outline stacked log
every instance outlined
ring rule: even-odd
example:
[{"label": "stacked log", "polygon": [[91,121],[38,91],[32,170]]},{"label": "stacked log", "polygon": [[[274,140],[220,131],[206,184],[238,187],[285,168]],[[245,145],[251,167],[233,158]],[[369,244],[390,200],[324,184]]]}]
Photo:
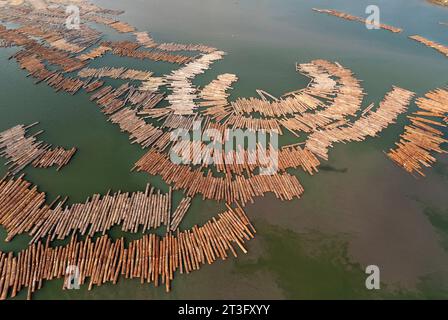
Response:
[{"label": "stacked log", "polygon": [[165,94],[161,93],[146,91],[134,90],[129,93],[127,97],[127,101],[134,106],[142,110],[141,112],[152,109],[158,105],[164,98]]},{"label": "stacked log", "polygon": [[321,13],[325,13],[329,15],[335,16],[346,20],[360,22],[364,24],[368,24],[394,33],[399,33],[403,31],[402,29],[388,25],[380,23],[375,23],[374,21],[370,21],[364,18],[355,16],[342,12],[330,9],[319,9],[313,8],[314,11]]},{"label": "stacked log", "polygon": [[164,77],[151,77],[151,78],[147,80],[142,82],[139,88],[139,90],[144,91],[150,91],[154,92],[156,91],[162,86],[166,85],[166,81]]},{"label": "stacked log", "polygon": [[357,120],[348,124],[345,126],[315,131],[309,136],[306,142],[306,149],[312,152],[316,155],[326,160],[328,159],[328,149],[333,146],[333,143],[339,142],[362,141],[369,137],[373,137],[396,120],[399,114],[405,112],[415,93],[394,86],[393,89],[388,93],[380,104],[378,109],[366,115],[362,116]]},{"label": "stacked log", "polygon": [[9,29],[2,25],[0,25],[0,39],[2,39],[7,43],[11,45],[22,46],[32,42],[28,37],[20,33],[15,30]]},{"label": "stacked log", "polygon": [[[167,194],[163,194],[148,185],[144,192],[117,192],[112,194],[109,192],[103,196],[95,194],[83,203],[77,203],[69,206],[65,205],[66,199],[62,201],[55,201],[49,205],[45,204],[46,197],[44,193],[38,192],[37,188],[21,176],[17,178],[2,179],[0,183],[0,223],[7,231],[6,241],[13,239],[16,235],[26,233],[32,237],[31,244],[46,237],[51,240],[58,239],[62,240],[74,232],[84,235],[94,236],[98,232],[104,233],[115,225],[121,225],[123,231],[136,233],[142,228],[142,232],[165,225],[168,229],[170,225],[171,197],[171,189]],[[175,212],[183,212],[184,208],[182,207]]]},{"label": "stacked log", "polygon": [[228,100],[229,95],[226,90],[232,89],[231,85],[238,80],[237,76],[233,74],[222,74],[203,88],[199,95],[200,98],[205,101],[199,103],[200,106],[209,108],[212,107],[223,108],[229,105]]},{"label": "stacked log", "polygon": [[395,143],[396,147],[387,153],[388,157],[411,174],[417,173],[424,177],[423,167],[430,167],[436,162],[436,158],[432,154],[432,152],[439,153],[446,153],[447,151],[442,148],[442,144],[447,143],[448,141],[443,138],[444,132],[433,127],[445,128],[447,127],[445,119],[448,113],[448,89],[437,89],[427,93],[424,97],[420,98],[416,101],[419,110],[407,118],[411,121],[410,125],[405,126],[405,131],[400,137],[400,141]]},{"label": "stacked log", "polygon": [[271,119],[255,118],[248,116],[237,114],[231,114],[225,119],[224,123],[228,128],[239,129],[247,129],[254,132],[261,131],[261,132],[274,131],[281,135],[283,134],[283,132],[278,121],[275,119]]},{"label": "stacked log", "polygon": [[108,25],[120,33],[127,33],[134,32],[135,30],[135,28],[127,23],[125,22],[117,21]]},{"label": "stacked log", "polygon": [[140,279],[141,283],[152,283],[156,286],[163,284],[169,293],[175,272],[188,274],[199,269],[205,264],[212,264],[220,259],[225,260],[231,255],[237,258],[237,247],[243,252],[247,253],[244,243],[253,238],[256,231],[242,209],[238,207],[234,209],[228,206],[228,210],[220,214],[205,224],[176,234],[168,233],[162,237],[152,234],[143,236],[141,239],[130,241],[126,248],[123,237],[114,242],[106,235],[94,240],[89,237],[82,241],[73,236],[69,244],[64,246],[50,247],[48,242],[38,242],[21,251],[16,256],[11,252],[7,254],[0,251],[0,300],[10,297],[15,297],[17,293],[24,289],[28,290],[27,299],[31,299],[33,293],[40,289],[44,280],[48,280],[64,278],[63,289],[70,288],[74,281],[76,285],[88,285],[88,289],[107,283],[116,284],[120,276],[129,279]]},{"label": "stacked log", "polygon": [[211,53],[218,50],[216,48],[208,46],[201,44],[188,44],[168,43],[162,43],[158,45],[157,44],[157,48],[161,50],[168,51],[198,51],[204,53]]},{"label": "stacked log", "polygon": [[276,162],[278,165],[276,169],[283,172],[291,168],[300,168],[311,175],[318,171],[320,162],[312,152],[297,145],[284,146],[279,150],[274,148],[271,144],[267,150],[261,143],[257,143],[256,148],[245,149],[240,145],[234,150],[224,152],[220,149],[215,149],[213,143],[208,145],[200,141],[181,140],[174,143],[170,150],[170,155],[174,154],[185,164],[201,165],[202,168],[212,167],[219,171],[230,175],[232,174],[241,175],[245,172],[250,175],[255,174],[256,168],[266,170]]},{"label": "stacked log", "polygon": [[68,164],[78,149],[74,148],[67,150],[63,148],[59,147],[54,149],[45,151],[39,157],[35,159],[32,165],[37,168],[46,168],[57,165],[58,166],[57,171]]},{"label": "stacked log", "polygon": [[89,81],[85,82],[84,81],[83,89],[88,93],[90,93],[98,89],[104,85],[104,82],[99,80],[94,80],[93,82],[91,78]]},{"label": "stacked log", "polygon": [[42,45],[36,42],[34,42],[26,46],[25,50],[31,54],[37,55],[43,60],[45,60],[52,64],[60,66],[64,72],[71,72],[82,68],[85,66],[85,62],[73,57],[71,57],[66,53],[57,49],[53,48],[49,48]]},{"label": "stacked log", "polygon": [[80,55],[79,57],[78,55],[78,59],[82,61],[91,60],[93,60],[104,55],[106,52],[111,51],[111,48],[110,47],[102,46],[101,45],[96,48],[95,48],[88,52]]},{"label": "stacked log", "polygon": [[259,113],[266,117],[282,117],[290,114],[301,113],[316,109],[322,105],[321,101],[304,92],[298,92],[300,93],[291,94],[287,97],[276,101],[271,102],[266,100],[255,98],[239,98],[235,101],[231,103],[232,109],[241,114],[244,113]]},{"label": "stacked log", "polygon": [[62,38],[55,41],[49,42],[49,44],[50,46],[58,49],[63,51],[67,51],[71,53],[79,53],[85,50],[86,49],[85,47],[81,47],[75,44],[69,42]]},{"label": "stacked log", "polygon": [[142,59],[147,59],[155,61],[161,61],[179,64],[183,64],[191,62],[194,58],[189,56],[181,55],[176,55],[168,53],[161,51],[153,50],[149,51],[145,50],[136,50],[141,46],[137,43],[126,41],[120,41],[116,42],[105,42],[101,44],[102,46],[109,47],[112,49],[113,54],[120,56],[134,58],[144,60]]},{"label": "stacked log", "polygon": [[170,113],[167,117],[163,123],[161,128],[179,129],[177,128],[183,129],[187,131],[193,130],[193,127],[195,123],[202,123],[201,119],[197,114],[193,116],[188,116],[178,115],[174,113]]},{"label": "stacked log", "polygon": [[54,72],[47,77],[43,79],[46,84],[55,89],[56,92],[62,90],[72,95],[76,94],[84,85],[83,81],[77,78],[65,77],[62,73]]},{"label": "stacked log", "polygon": [[80,52],[97,42],[101,36],[100,32],[82,23],[79,29],[66,29],[65,24],[67,17],[65,11],[54,9],[50,11],[35,11],[11,10],[10,7],[2,18],[2,20],[12,22],[21,26],[16,30],[28,36],[36,38],[40,38],[45,41],[51,46],[58,47],[62,50],[74,53]]},{"label": "stacked log", "polygon": [[193,169],[187,165],[179,165],[172,162],[169,157],[154,150],[151,150],[136,162],[135,169],[149,173],[151,175],[160,175],[169,184],[173,184],[175,190],[184,190],[187,196],[192,197],[197,194],[202,194],[204,199],[210,199],[218,201],[224,200],[229,203],[233,203],[237,202],[245,204],[249,202],[253,203],[255,197],[262,196],[266,193],[270,192],[274,193],[276,197],[282,200],[291,200],[296,197],[299,198],[303,194],[304,190],[297,178],[286,173],[281,174],[263,175],[252,175],[247,178],[243,176],[238,176],[232,177],[228,175],[223,178],[213,177],[211,170],[206,174],[199,169]]},{"label": "stacked log", "polygon": [[76,147],[70,150],[66,150],[62,148],[51,149],[51,145],[46,145],[41,141],[37,141],[36,137],[44,131],[37,132],[31,136],[26,136],[28,129],[37,124],[37,122],[29,126],[18,125],[0,133],[0,156],[9,160],[5,165],[9,165],[8,169],[13,176],[22,170],[30,164],[36,167],[48,167],[54,165],[58,165],[60,169],[68,163],[76,151]]},{"label": "stacked log", "polygon": [[[135,32],[134,34],[136,37],[137,42],[146,48],[154,48],[158,46],[157,44],[147,32]],[[169,50],[164,50],[167,51]]]},{"label": "stacked log", "polygon": [[177,230],[185,215],[189,208],[190,208],[192,199],[190,197],[186,197],[182,199],[177,208],[173,214],[169,227],[169,230],[173,232]]},{"label": "stacked log", "polygon": [[409,37],[411,39],[421,43],[426,46],[434,49],[446,56],[448,56],[448,47],[446,46],[418,35],[414,35]]},{"label": "stacked log", "polygon": [[146,81],[150,79],[153,73],[149,71],[131,69],[121,68],[103,67],[98,69],[94,68],[84,68],[78,72],[78,76],[82,78],[91,77],[99,78],[108,77],[115,79],[134,80]]},{"label": "stacked log", "polygon": [[112,123],[118,124],[122,132],[126,132],[130,135],[130,139],[132,144],[137,143],[141,145],[143,149],[144,148],[148,147],[155,143],[163,134],[163,131],[146,122],[138,116],[136,110],[125,108],[108,117]]},{"label": "stacked log", "polygon": [[177,114],[181,114],[185,115],[192,114],[197,107],[194,100],[197,99],[196,90],[192,85],[191,80],[198,75],[204,73],[214,61],[222,59],[222,58],[225,53],[221,51],[216,51],[209,54],[205,54],[201,57],[179,69],[172,71],[170,75],[166,76],[166,78],[168,85],[172,92],[172,93],[166,97],[170,104],[170,108]]}]

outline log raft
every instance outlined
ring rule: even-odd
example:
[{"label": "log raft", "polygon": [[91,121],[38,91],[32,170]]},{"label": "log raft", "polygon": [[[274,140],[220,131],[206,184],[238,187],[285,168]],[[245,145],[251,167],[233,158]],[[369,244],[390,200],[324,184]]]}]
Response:
[{"label": "log raft", "polygon": [[[96,194],[90,197],[83,203],[76,203],[70,206],[65,205],[66,199],[60,200],[56,199],[50,206],[45,203],[46,195],[21,176],[16,179],[3,179],[0,183],[0,223],[7,231],[6,241],[10,241],[16,235],[26,233],[32,237],[31,244],[45,237],[51,240],[58,239],[64,239],[75,231],[82,235],[94,236],[98,232],[104,233],[115,225],[122,225],[122,231],[136,233],[141,229],[143,233],[150,229],[154,229],[164,225],[170,227],[171,195],[171,189],[167,194],[163,194],[148,185],[145,191],[132,193],[119,191],[114,193],[109,192],[103,196]],[[181,208],[176,209],[176,216],[184,210],[185,202]]]},{"label": "log raft", "polygon": [[165,155],[154,150],[149,150],[142,158],[138,160],[134,168],[138,171],[143,171],[153,175],[161,175],[164,180],[169,184],[173,184],[175,190],[181,189],[184,190],[187,196],[192,197],[197,194],[202,194],[204,199],[210,199],[232,203],[238,202],[244,204],[249,202],[253,203],[255,197],[262,196],[266,193],[270,192],[274,193],[276,197],[282,200],[291,200],[295,198],[300,198],[304,191],[302,186],[295,176],[285,173],[277,173],[270,175],[252,175],[247,178],[241,175],[233,177],[227,175],[225,178],[213,177],[211,170],[206,174],[200,169],[193,169],[187,165],[181,165],[175,164]]},{"label": "log raft", "polygon": [[416,173],[424,177],[423,167],[430,167],[436,162],[436,158],[431,153],[448,153],[442,147],[448,140],[444,139],[444,132],[439,129],[447,127],[446,118],[448,114],[448,89],[436,89],[436,90],[426,93],[424,97],[418,98],[416,103],[419,109],[407,118],[411,121],[410,125],[405,126],[405,132],[400,136],[400,140],[395,143],[396,147],[388,152],[386,155],[398,165],[411,174]]},{"label": "log raft", "polygon": [[418,35],[409,36],[409,38],[413,40],[421,43],[426,46],[435,50],[448,57],[448,46],[446,46],[434,41],[432,41],[428,39]]},{"label": "log raft", "polygon": [[367,19],[342,12],[331,9],[321,9],[313,8],[313,11],[321,13],[323,13],[341,18],[346,20],[360,22],[364,24],[368,24],[373,26],[379,28],[395,33],[401,33],[403,30],[400,28],[395,27],[388,25],[380,23],[378,24],[372,21],[367,20]]},{"label": "log raft", "polygon": [[415,93],[395,86],[385,97],[376,110],[367,114],[352,122],[348,123],[345,126],[315,131],[309,136],[306,142],[305,148],[321,158],[327,160],[329,148],[336,142],[362,141],[369,137],[374,137],[391,124],[395,122],[398,116],[406,111]]},{"label": "log raft", "polygon": [[54,148],[49,144],[45,144],[41,141],[37,141],[36,137],[44,131],[40,131],[30,136],[27,136],[27,130],[37,124],[37,122],[28,126],[18,125],[3,132],[0,132],[0,156],[9,160],[5,165],[9,165],[9,170],[11,174],[15,175],[30,164],[37,168],[47,168],[56,165],[58,166],[58,171],[63,167],[68,164],[76,152],[76,147],[69,150],[60,147]]},{"label": "log raft", "polygon": [[163,285],[168,293],[176,272],[188,274],[199,269],[205,264],[211,264],[219,260],[227,260],[230,254],[237,258],[239,251],[246,253],[245,242],[254,238],[256,232],[243,210],[239,207],[233,208],[229,206],[227,210],[201,226],[195,226],[189,230],[174,233],[170,232],[161,237],[154,234],[146,235],[137,240],[130,241],[126,248],[123,238],[113,241],[106,235],[94,240],[90,237],[80,241],[73,235],[69,244],[65,246],[50,247],[48,243],[38,242],[31,245],[17,254],[0,252],[0,299],[3,300],[9,297],[13,297],[22,290],[28,289],[27,299],[31,299],[33,293],[39,289],[44,281],[55,279],[64,279],[63,288],[68,288],[75,272],[80,276],[74,279],[80,286],[87,285],[89,290],[96,286],[100,286],[106,283],[116,284],[120,276],[127,279],[137,278],[142,283],[152,283],[156,286]]}]

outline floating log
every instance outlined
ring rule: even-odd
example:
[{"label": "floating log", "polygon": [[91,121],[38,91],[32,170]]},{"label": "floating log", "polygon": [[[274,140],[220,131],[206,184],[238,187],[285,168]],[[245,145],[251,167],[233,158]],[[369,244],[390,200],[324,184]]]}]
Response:
[{"label": "floating log", "polygon": [[328,149],[333,146],[333,143],[339,142],[358,141],[362,141],[369,137],[374,137],[381,131],[391,124],[395,122],[399,114],[403,113],[407,108],[414,95],[413,92],[398,87],[394,87],[385,97],[376,110],[364,116],[361,116],[358,120],[351,122],[344,126],[323,130],[316,131],[309,136],[306,142],[306,149],[312,152],[316,155],[326,160],[328,159]]},{"label": "floating log", "polygon": [[163,134],[163,131],[146,122],[138,116],[136,110],[125,108],[109,116],[109,120],[113,123],[118,124],[120,128],[123,132],[127,132],[130,136],[131,143],[138,143],[144,148],[148,147],[155,143]]},{"label": "floating log", "polygon": [[255,174],[256,169],[261,169],[266,170],[277,163],[276,170],[283,171],[292,168],[300,168],[312,175],[317,172],[320,162],[314,154],[307,149],[303,149],[298,145],[283,146],[279,151],[270,146],[267,151],[259,142],[255,148],[247,149],[243,149],[240,145],[234,150],[224,152],[220,150],[219,151],[199,141],[182,140],[174,143],[170,150],[170,155],[176,154],[181,159],[181,163],[197,164],[204,168],[209,168],[213,166],[218,172],[241,175],[245,172],[250,175]]},{"label": "floating log", "polygon": [[253,202],[255,197],[262,196],[268,192],[273,192],[278,199],[285,200],[291,200],[302,195],[304,190],[297,178],[286,173],[267,175],[254,175],[247,178],[240,176],[220,178],[212,176],[210,170],[207,175],[199,169],[193,169],[187,165],[181,165],[175,164],[165,155],[153,150],[151,150],[136,162],[135,169],[146,172],[152,175],[161,175],[164,181],[169,184],[173,184],[176,190],[180,189],[184,190],[187,196],[192,197],[197,194],[202,194],[204,199],[212,199],[218,201],[224,200],[229,203],[233,203],[237,202],[245,204],[249,202]]},{"label": "floating log", "polygon": [[136,50],[141,46],[137,43],[126,41],[120,41],[116,42],[104,42],[100,44],[103,46],[112,48],[112,53],[119,56],[129,57],[139,59],[147,59],[157,61],[162,61],[179,64],[183,64],[191,62],[194,58],[189,56],[179,55],[175,55],[161,51],[155,50],[148,51],[146,50]]},{"label": "floating log", "polygon": [[109,25],[109,26],[121,33],[127,33],[134,32],[135,30],[135,28],[127,23],[125,22],[118,21],[110,24]]},{"label": "floating log", "polygon": [[96,48],[92,49],[90,52],[82,54],[79,56],[78,57],[79,60],[84,61],[89,60],[93,60],[104,55],[107,52],[112,50],[110,47],[102,46],[101,45]]},{"label": "floating log", "polygon": [[355,16],[342,12],[330,9],[321,9],[313,8],[314,12],[324,13],[344,19],[351,21],[361,22],[361,23],[365,24],[369,24],[378,28],[379,28],[395,33],[399,33],[403,31],[401,28],[394,27],[389,25],[383,24],[382,23],[378,24],[372,21],[370,21],[364,18]]},{"label": "floating log", "polygon": [[199,95],[199,96],[203,101],[198,104],[202,107],[208,107],[203,113],[208,114],[207,112],[210,108],[214,109],[218,108],[224,110],[229,104],[228,100],[229,95],[226,91],[230,89],[232,84],[238,80],[237,76],[233,74],[222,74],[203,88]]},{"label": "floating log", "polygon": [[418,35],[412,35],[414,36],[409,36],[410,39],[414,40],[423,44],[426,46],[434,49],[446,56],[448,56],[448,46],[446,46]]},{"label": "floating log", "polygon": [[74,280],[80,285],[89,284],[88,289],[107,283],[117,283],[119,276],[126,278],[139,278],[141,282],[153,283],[157,287],[161,281],[169,293],[175,272],[190,273],[205,264],[211,264],[219,260],[226,260],[230,253],[237,258],[237,248],[246,253],[245,242],[254,238],[255,230],[241,207],[232,208],[228,205],[228,210],[220,214],[203,225],[175,234],[169,233],[162,237],[152,234],[143,236],[141,239],[130,241],[126,248],[122,237],[114,242],[106,235],[94,240],[88,237],[80,242],[74,235],[69,244],[64,246],[51,247],[47,244],[40,242],[31,245],[17,254],[0,252],[0,299],[3,300],[26,288],[28,292],[28,299],[40,288],[43,281],[58,278],[64,278],[63,288],[68,288],[76,270],[78,275]]},{"label": "floating log", "polygon": [[[3,179],[0,183],[0,223],[7,231],[6,241],[10,241],[17,234],[27,233],[32,237],[31,244],[43,238],[54,239],[64,239],[75,231],[82,235],[94,236],[98,232],[104,233],[115,225],[122,225],[122,231],[137,233],[141,227],[142,232],[165,225],[170,228],[171,192],[162,194],[147,186],[145,191],[132,193],[119,191],[112,194],[108,193],[103,196],[95,194],[83,203],[77,203],[70,206],[65,206],[66,199],[60,201],[56,200],[48,206],[45,202],[45,194],[37,191],[37,188],[21,176],[17,178]],[[181,207],[176,210],[176,221],[180,221],[178,215],[183,212],[185,204],[184,202]]]},{"label": "floating log", "polygon": [[[430,167],[436,162],[436,158],[432,154],[432,152],[439,153],[448,153],[442,148],[442,144],[447,143],[448,141],[443,138],[444,133],[433,127],[445,128],[447,125],[444,119],[448,114],[448,89],[436,89],[436,90],[426,93],[424,97],[418,98],[416,104],[420,109],[412,115],[408,117],[412,124],[405,126],[405,131],[400,137],[400,141],[395,143],[396,147],[387,153],[388,157],[411,174],[417,173],[424,177],[423,167]],[[435,121],[427,118],[436,118]]]},{"label": "floating log", "polygon": [[[134,34],[138,43],[147,48],[154,48],[158,46],[157,44],[152,38],[149,33],[145,32],[135,32]],[[167,51],[169,50],[164,50]]]},{"label": "floating log", "polygon": [[177,208],[173,214],[169,227],[169,230],[173,232],[177,230],[185,215],[189,208],[190,208],[192,199],[189,197],[187,197],[182,199]]},{"label": "floating log", "polygon": [[216,51],[212,53],[205,54],[201,57],[187,64],[182,68],[172,71],[170,75],[166,76],[166,80],[172,93],[168,95],[166,99],[170,102],[170,108],[174,113],[187,115],[192,113],[197,107],[194,100],[198,98],[196,94],[196,90],[192,85],[191,80],[198,75],[204,73],[214,61],[222,59],[222,58],[225,53],[221,51]]},{"label": "floating log", "polygon": [[12,174],[16,174],[22,170],[31,163],[35,167],[41,167],[46,168],[54,165],[58,165],[58,170],[67,165],[76,151],[76,148],[72,148],[70,151],[59,147],[55,149],[51,149],[51,145],[47,145],[40,141],[37,141],[36,136],[43,132],[43,130],[31,136],[26,136],[29,128],[37,124],[37,122],[29,126],[18,125],[0,133],[0,156],[8,159],[7,165],[9,165],[8,169]]},{"label": "floating log", "polygon": [[162,43],[158,45],[157,44],[157,48],[161,50],[168,51],[198,51],[204,53],[211,53],[218,50],[216,48],[208,46],[201,44],[188,44],[168,43]]},{"label": "floating log", "polygon": [[56,165],[58,166],[57,171],[58,171],[63,167],[68,164],[78,149],[74,148],[67,150],[63,148],[59,147],[54,149],[45,151],[39,157],[35,159],[32,165],[37,168],[47,168]]},{"label": "floating log", "polygon": [[115,79],[135,80],[146,81],[150,79],[153,73],[149,71],[121,68],[103,67],[98,69],[92,68],[85,68],[79,71],[78,74],[81,78],[85,78],[92,77],[98,78],[109,77]]}]

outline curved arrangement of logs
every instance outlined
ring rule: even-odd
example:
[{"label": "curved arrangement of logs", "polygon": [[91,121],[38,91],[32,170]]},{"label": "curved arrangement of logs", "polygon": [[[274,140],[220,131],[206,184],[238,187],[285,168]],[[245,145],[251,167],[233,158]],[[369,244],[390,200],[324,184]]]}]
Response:
[{"label": "curved arrangement of logs", "polygon": [[169,108],[177,114],[181,114],[185,115],[192,114],[197,107],[193,100],[197,99],[196,90],[192,85],[191,80],[198,75],[204,73],[210,66],[213,62],[222,59],[225,53],[221,51],[216,51],[211,53],[205,54],[201,57],[187,64],[181,68],[173,71],[170,75],[166,76],[166,80],[168,81],[168,86],[172,92],[172,93],[166,97],[170,104]]},{"label": "curved arrangement of logs", "polygon": [[375,136],[390,124],[395,122],[398,116],[405,111],[409,105],[414,93],[398,87],[394,87],[385,97],[379,106],[377,110],[369,112],[367,115],[361,116],[359,120],[342,127],[338,127],[325,130],[318,130],[310,135],[306,143],[306,148],[323,159],[328,159],[328,149],[334,143],[339,142],[362,141],[369,137]]},{"label": "curved arrangement of logs", "polygon": [[174,164],[168,157],[154,150],[151,150],[140,159],[139,159],[135,166],[138,171],[143,171],[153,175],[161,175],[164,181],[174,185],[174,189],[183,189],[187,196],[191,197],[197,194],[202,194],[204,199],[212,199],[218,201],[224,200],[228,203],[242,203],[243,205],[249,202],[253,203],[255,197],[263,196],[266,193],[270,192],[274,193],[277,198],[283,200],[291,200],[294,198],[300,198],[304,191],[302,186],[296,177],[287,173],[267,175],[254,175],[247,178],[240,175],[235,177],[235,179],[228,175],[225,178],[213,177],[210,170],[207,175],[199,169],[193,169],[187,165],[182,165]]},{"label": "curved arrangement of logs", "polygon": [[443,138],[444,134],[439,128],[447,128],[448,104],[448,89],[438,89],[428,93],[422,98],[418,98],[416,103],[420,110],[407,117],[412,124],[405,126],[405,131],[400,137],[400,141],[395,143],[397,148],[391,150],[387,153],[388,157],[411,174],[415,172],[424,177],[423,167],[429,167],[436,162],[436,158],[430,152],[443,153],[448,153],[442,148],[442,144],[448,143],[448,140]]},{"label": "curved arrangement of logs", "polygon": [[[45,280],[66,277],[65,287],[69,286],[70,266],[78,267],[82,284],[88,282],[90,288],[108,282],[116,283],[120,274],[128,278],[140,278],[142,282],[165,283],[168,292],[175,271],[188,273],[231,253],[236,256],[236,246],[245,253],[244,242],[252,238],[255,231],[241,207],[270,192],[283,201],[302,197],[304,189],[296,177],[287,171],[293,168],[299,168],[311,175],[319,171],[320,158],[327,160],[329,148],[338,142],[361,141],[377,135],[406,111],[415,93],[394,86],[377,108],[374,104],[362,109],[364,93],[361,83],[349,69],[336,62],[317,60],[296,65],[296,71],[310,79],[306,87],[276,97],[264,90],[256,90],[258,97],[240,98],[229,102],[231,85],[239,79],[234,74],[222,74],[201,89],[193,84],[195,78],[209,69],[213,63],[223,58],[226,52],[201,44],[157,43],[148,32],[137,31],[135,27],[116,18],[121,12],[101,8],[85,0],[78,0],[82,22],[79,30],[65,30],[66,13],[61,6],[44,6],[38,11],[29,6],[6,7],[0,11],[0,21],[19,24],[19,28],[9,29],[0,24],[0,46],[21,46],[20,50],[12,56],[36,83],[43,82],[57,90],[73,94],[84,89],[107,118],[129,136],[130,141],[148,150],[135,164],[134,170],[160,176],[171,187],[166,195],[148,186],[144,191],[95,194],[82,203],[66,205],[67,199],[46,204],[46,196],[22,176],[17,178],[7,176],[0,181],[0,224],[8,231],[7,242],[20,233],[31,235],[30,247],[17,255],[0,253],[0,298],[14,297],[23,287],[28,287],[28,298]],[[443,132],[430,125],[446,126],[448,93],[445,89],[439,89],[418,100],[420,110],[408,118],[413,125],[407,126],[396,149],[389,152],[389,157],[410,172],[422,173],[421,168],[435,162],[430,152],[443,152]],[[64,166],[77,150],[52,149],[35,140],[36,135],[25,137],[26,126],[19,126],[0,134],[0,153],[11,161],[10,171],[14,175],[29,164],[39,167]],[[205,142],[176,140],[171,136],[177,128],[189,132],[201,129],[201,134],[213,128],[221,141],[233,140],[230,129],[245,129],[262,132],[275,131],[280,134],[307,134],[306,140],[276,149],[271,145],[264,147],[258,142],[255,149],[236,148],[225,152],[211,151]],[[106,54],[171,63],[181,66],[165,75],[155,77],[151,71],[111,67],[91,68],[90,62]],[[192,198],[201,193],[202,198],[225,202],[228,209],[202,226],[180,232],[179,227],[192,203]],[[121,225],[123,231],[136,233],[165,226],[167,233],[162,237],[152,234],[130,242],[127,249],[123,238],[113,242],[105,234],[114,225]],[[106,25],[122,33],[132,33],[136,40],[101,42],[101,34],[83,21]],[[171,188],[184,191],[185,196],[174,211],[171,207]],[[342,18],[365,23],[364,19],[333,10],[314,10]],[[418,36],[410,37],[448,55],[443,46]],[[51,248],[50,241],[73,235],[69,245]],[[261,170],[269,167],[272,154],[276,160],[276,173],[263,175]],[[105,84],[107,78],[129,81],[116,86]],[[394,32],[402,30],[381,23],[380,28]],[[45,0],[46,3],[67,4],[69,0]],[[176,163],[169,157],[176,153],[184,162]],[[90,239],[98,233],[104,235],[95,241]],[[219,160],[212,163],[203,161],[212,157]],[[184,150],[200,151],[192,155]],[[80,242],[75,236],[87,237]],[[168,105],[158,106],[164,99]]]}]

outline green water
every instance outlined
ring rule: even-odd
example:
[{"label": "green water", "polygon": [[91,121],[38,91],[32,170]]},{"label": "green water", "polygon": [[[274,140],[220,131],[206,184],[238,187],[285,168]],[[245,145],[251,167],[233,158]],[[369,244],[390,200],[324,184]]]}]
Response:
[{"label": "green water", "polygon": [[[98,288],[61,291],[62,281],[45,282],[43,289],[34,294],[35,299],[107,299],[255,298],[448,298],[448,254],[446,248],[448,230],[447,157],[441,156],[438,163],[425,179],[415,179],[393,164],[382,152],[391,147],[405,124],[405,117],[401,116],[397,124],[382,132],[381,137],[361,143],[336,145],[330,152],[330,159],[319,173],[312,177],[295,170],[305,188],[303,199],[282,203],[269,194],[246,208],[259,231],[255,240],[248,242],[248,255],[204,267],[193,274],[176,276],[171,293],[131,280],[122,280],[117,286],[107,285]],[[361,16],[370,1],[358,0],[331,1],[253,0],[240,1],[196,0],[132,1],[102,0],[94,2],[104,7],[127,10],[121,19],[152,35],[158,42],[204,43],[226,51],[228,55],[195,80],[195,84],[204,85],[221,73],[236,73],[240,79],[233,87],[231,98],[255,96],[255,89],[262,89],[277,95],[305,86],[308,80],[295,72],[294,64],[317,59],[336,61],[353,70],[368,94],[363,105],[380,101],[392,85],[402,86],[420,95],[431,89],[447,85],[448,64],[446,57],[407,38],[408,35],[417,34],[448,45],[447,28],[437,23],[448,19],[448,10],[427,4],[424,0],[389,0],[375,1],[381,10],[382,22],[404,28],[403,35],[380,30],[367,30],[364,25],[312,12],[312,7],[337,9]],[[55,92],[44,84],[34,85],[9,57],[16,49],[1,49],[0,54],[0,131],[20,123],[40,122],[39,128],[46,131],[40,138],[50,143],[67,147],[76,146],[79,150],[72,162],[60,172],[50,169],[25,169],[26,176],[52,199],[57,195],[69,196],[71,202],[83,201],[91,194],[115,190],[134,191],[143,189],[148,181],[164,191],[168,188],[159,178],[129,171],[144,152],[138,145],[130,145],[127,136],[105,118],[84,92],[73,96]],[[93,66],[107,65],[149,69],[160,76],[173,68],[171,64],[115,57],[108,54],[94,62]],[[196,198],[182,227],[204,222],[222,209],[222,205]],[[376,292],[366,291],[364,268],[372,263],[381,268],[382,289]],[[21,250],[29,238],[20,235],[10,243],[0,242],[0,250]],[[101,27],[106,33],[106,39],[127,39],[107,28]],[[182,192],[175,192],[175,202],[182,197]],[[115,227],[111,236],[122,235]],[[5,231],[0,228],[0,238],[5,239]],[[0,174],[6,171],[2,164]]]}]

